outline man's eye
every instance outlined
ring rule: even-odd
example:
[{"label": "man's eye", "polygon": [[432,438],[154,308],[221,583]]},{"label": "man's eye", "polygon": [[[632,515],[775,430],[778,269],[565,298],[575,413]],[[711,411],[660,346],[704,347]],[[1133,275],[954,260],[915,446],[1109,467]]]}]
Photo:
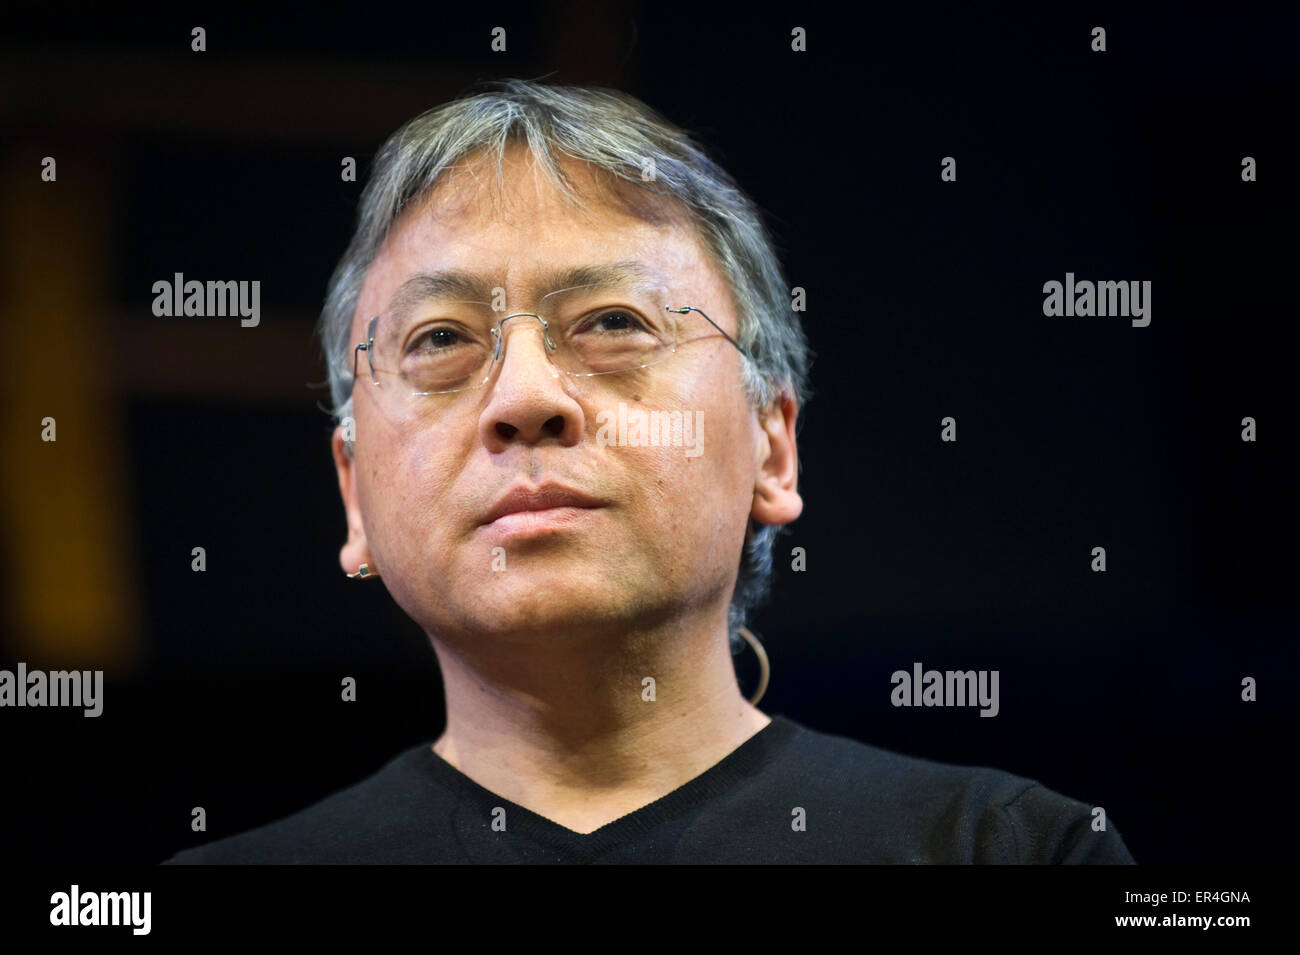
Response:
[{"label": "man's eye", "polygon": [[460,343],[464,340],[457,331],[446,327],[431,329],[421,335],[412,342],[410,351],[429,351],[444,350]]},{"label": "man's eye", "polygon": [[582,324],[576,331],[583,333],[590,333],[600,335],[613,335],[647,331],[645,324],[636,314],[626,310],[613,310],[598,316]]}]

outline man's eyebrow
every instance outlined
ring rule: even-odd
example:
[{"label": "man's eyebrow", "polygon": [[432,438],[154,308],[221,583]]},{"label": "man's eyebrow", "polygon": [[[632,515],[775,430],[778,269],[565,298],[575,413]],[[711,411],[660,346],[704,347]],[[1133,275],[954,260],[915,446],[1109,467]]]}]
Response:
[{"label": "man's eyebrow", "polygon": [[[639,288],[660,288],[661,284],[658,271],[636,260],[623,260],[614,262],[570,267],[546,272],[531,290],[532,297],[538,299],[574,290],[596,291],[633,285]],[[477,273],[453,269],[416,273],[403,282],[390,301],[389,311],[399,313],[417,304],[440,300],[455,301],[491,302],[494,290],[501,284]]]},{"label": "man's eyebrow", "polygon": [[534,290],[534,294],[540,293],[542,298],[573,290],[596,291],[633,286],[639,288],[660,287],[661,281],[658,271],[636,260],[623,260],[611,263],[575,267],[548,274],[541,288]]}]

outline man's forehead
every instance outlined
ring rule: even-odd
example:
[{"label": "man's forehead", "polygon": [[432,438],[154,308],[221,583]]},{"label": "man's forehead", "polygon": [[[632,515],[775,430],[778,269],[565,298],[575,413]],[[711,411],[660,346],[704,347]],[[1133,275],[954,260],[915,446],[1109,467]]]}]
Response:
[{"label": "man's forehead", "polygon": [[652,249],[642,259],[680,255],[682,245],[695,245],[696,229],[687,215],[666,205],[662,198],[643,198],[580,193],[572,205],[551,196],[513,202],[506,208],[486,198],[493,190],[484,187],[478,197],[464,202],[449,202],[438,198],[439,190],[404,212],[393,225],[384,249],[402,257],[422,257],[430,246],[438,246],[446,259],[468,258],[477,264],[497,250],[514,254],[557,245],[607,247],[616,251],[648,246]]},{"label": "man's forehead", "polygon": [[664,270],[659,265],[634,259],[621,259],[615,261],[543,266],[532,270],[525,276],[507,276],[505,269],[479,271],[467,268],[421,269],[406,277],[396,289],[389,304],[390,308],[399,309],[408,304],[433,300],[489,302],[493,300],[499,289],[505,289],[511,281],[529,298],[538,300],[571,292],[623,291],[638,294],[664,293],[671,287]]},{"label": "man's forehead", "polygon": [[448,231],[443,222],[411,220],[402,224],[402,230],[377,259],[366,284],[371,286],[369,310],[381,310],[400,299],[414,296],[464,301],[489,301],[503,289],[511,299],[537,299],[573,288],[685,291],[692,287],[712,285],[711,259],[690,227],[657,227],[644,223],[588,221],[574,229],[524,236],[508,230],[474,234],[472,229]]}]

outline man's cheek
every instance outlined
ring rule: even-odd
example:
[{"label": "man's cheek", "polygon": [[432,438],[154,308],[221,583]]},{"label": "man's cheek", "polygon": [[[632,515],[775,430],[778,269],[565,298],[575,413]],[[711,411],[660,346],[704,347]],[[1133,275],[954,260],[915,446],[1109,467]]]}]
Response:
[{"label": "man's cheek", "polygon": [[656,536],[662,535],[670,541],[681,541],[690,535],[690,527],[704,516],[700,510],[708,505],[701,488],[708,486],[704,473],[681,457],[679,453],[664,460],[656,478],[646,496],[646,509]]},{"label": "man's cheek", "polygon": [[648,515],[650,520],[661,523],[672,517],[680,507],[690,504],[694,499],[688,483],[693,475],[687,471],[687,461],[682,456],[679,449],[665,448],[643,449],[640,472],[643,476],[637,483],[637,498],[640,511]]}]

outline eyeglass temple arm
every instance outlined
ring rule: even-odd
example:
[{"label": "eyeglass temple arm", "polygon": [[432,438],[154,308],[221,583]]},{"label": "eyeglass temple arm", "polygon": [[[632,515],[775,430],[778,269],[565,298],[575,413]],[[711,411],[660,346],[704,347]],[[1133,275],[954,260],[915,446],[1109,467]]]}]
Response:
[{"label": "eyeglass temple arm", "polygon": [[[367,331],[368,337],[367,341],[359,343],[354,347],[354,364],[352,376],[354,382],[356,379],[357,366],[360,351],[367,350],[369,359],[372,352],[375,330],[376,325],[378,321],[378,316],[372,318],[368,324]],[[373,373],[373,359],[371,359],[372,375]]]},{"label": "eyeglass temple arm", "polygon": [[354,349],[354,362],[352,374],[353,381],[356,379],[357,367],[359,356],[359,352],[362,350],[368,350],[368,344],[364,342],[357,344]]},{"label": "eyeglass temple arm", "polygon": [[672,312],[680,314],[684,314],[690,311],[694,311],[699,313],[725,337],[746,358],[750,357],[746,351],[723,329],[704,312],[697,307],[689,306],[677,308],[666,306],[666,310]]}]

